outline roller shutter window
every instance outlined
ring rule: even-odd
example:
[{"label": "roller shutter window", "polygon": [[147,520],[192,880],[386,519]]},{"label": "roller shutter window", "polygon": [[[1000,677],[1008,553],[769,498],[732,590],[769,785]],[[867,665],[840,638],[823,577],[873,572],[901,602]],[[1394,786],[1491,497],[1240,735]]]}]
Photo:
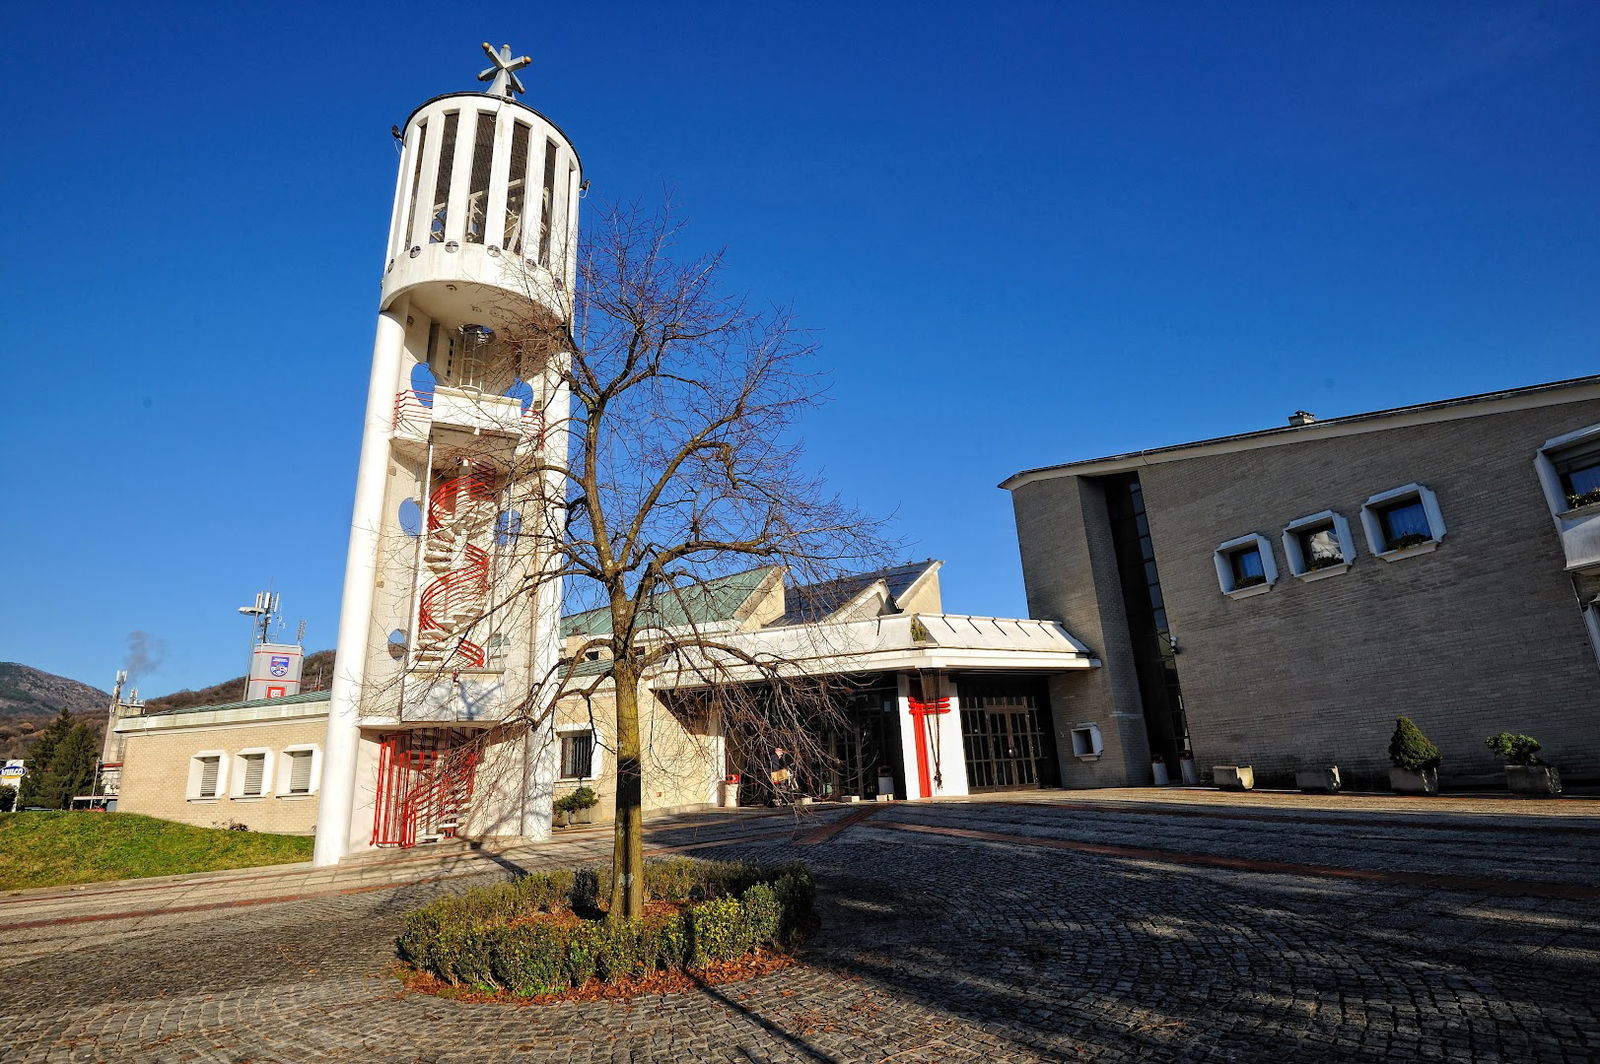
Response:
[{"label": "roller shutter window", "polygon": [[309,794],[311,787],[313,752],[309,750],[302,750],[289,752],[290,767],[288,793],[293,794]]},{"label": "roller shutter window", "polygon": [[241,795],[245,797],[260,797],[263,792],[265,761],[265,753],[241,755],[244,772],[244,777]]},{"label": "roller shutter window", "polygon": [[201,768],[198,797],[205,798],[213,798],[217,796],[217,787],[220,764],[220,758],[215,756],[199,758],[201,762]]}]

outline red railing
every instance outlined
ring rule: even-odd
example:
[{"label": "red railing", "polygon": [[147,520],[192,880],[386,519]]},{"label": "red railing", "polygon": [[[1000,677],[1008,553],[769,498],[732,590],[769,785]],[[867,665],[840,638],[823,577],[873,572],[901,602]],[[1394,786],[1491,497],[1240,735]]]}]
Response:
[{"label": "red railing", "polygon": [[928,717],[951,712],[950,698],[940,698],[928,700],[909,698],[909,711],[914,721],[916,758],[918,767],[920,796],[926,798],[933,797],[933,781],[930,776]]},{"label": "red railing", "polygon": [[[469,543],[463,550],[468,565],[444,573],[425,588],[420,600],[418,624],[422,640],[426,641],[429,632],[445,634],[451,631],[452,613],[458,606],[478,603],[487,592],[490,563],[488,552]],[[462,667],[476,668],[485,665],[486,657],[482,647],[462,638],[451,655],[460,654]],[[447,623],[441,623],[440,616],[447,618]]]},{"label": "red railing", "polygon": [[486,500],[495,497],[496,475],[492,466],[479,464],[473,466],[469,472],[455,477],[441,480],[431,492],[428,516],[428,530],[432,531],[444,527],[444,517],[454,515],[463,495],[470,500]]},{"label": "red railing", "polygon": [[424,422],[430,420],[434,394],[432,391],[425,391],[406,389],[397,393],[395,400],[391,431],[398,431],[402,421],[418,420]]},{"label": "red railing", "polygon": [[419,829],[452,838],[460,817],[466,814],[475,789],[475,770],[479,760],[478,743],[467,734],[447,729],[421,729],[380,736],[380,753],[372,845],[415,846]]}]

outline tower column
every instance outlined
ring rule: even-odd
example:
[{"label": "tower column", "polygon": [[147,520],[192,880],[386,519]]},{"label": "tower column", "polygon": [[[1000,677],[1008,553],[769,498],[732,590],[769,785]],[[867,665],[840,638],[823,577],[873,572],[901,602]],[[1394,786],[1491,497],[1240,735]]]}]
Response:
[{"label": "tower column", "polygon": [[378,317],[349,543],[323,758],[322,779],[313,863],[318,866],[336,864],[349,850],[359,742],[359,717],[376,582],[394,402],[405,336],[406,299]]}]

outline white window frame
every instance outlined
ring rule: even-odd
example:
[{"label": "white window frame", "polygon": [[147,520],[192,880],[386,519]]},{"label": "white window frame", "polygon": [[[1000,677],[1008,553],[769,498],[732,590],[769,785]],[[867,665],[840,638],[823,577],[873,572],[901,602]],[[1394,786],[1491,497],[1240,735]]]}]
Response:
[{"label": "white window frame", "polygon": [[589,725],[560,727],[556,731],[556,742],[557,772],[561,772],[562,764],[561,739],[569,737],[573,737],[588,734],[591,738],[590,772],[583,776],[572,776],[558,775],[558,782],[594,781],[599,777],[602,766],[602,749],[598,729]]},{"label": "white window frame", "polygon": [[1539,449],[1535,462],[1535,468],[1552,514],[1558,518],[1564,515],[1600,511],[1600,503],[1593,503],[1575,508],[1569,505],[1556,466],[1564,451],[1574,450],[1585,445],[1600,442],[1600,424],[1589,426],[1546,441]]},{"label": "white window frame", "polygon": [[[1278,572],[1270,540],[1259,534],[1251,533],[1228,541],[1220,545],[1213,554],[1219,586],[1222,593],[1230,598],[1238,599],[1266,593],[1272,589],[1278,578]],[[1230,556],[1245,547],[1253,547],[1257,549],[1261,558],[1265,579],[1263,583],[1243,588],[1236,588]]]},{"label": "white window frame", "polygon": [[[1284,528],[1282,541],[1291,574],[1303,581],[1309,582],[1343,574],[1350,569],[1357,554],[1355,542],[1348,521],[1340,514],[1330,509],[1290,521]],[[1309,569],[1301,547],[1299,533],[1306,528],[1331,523],[1343,559],[1341,563],[1313,570]]]},{"label": "white window frame", "polygon": [[[273,793],[275,759],[272,749],[264,747],[242,748],[234,753],[234,758],[238,763],[236,772],[232,773],[233,779],[228,793],[230,798],[237,801],[253,801],[270,797]],[[244,763],[245,757],[262,754],[263,764],[261,780],[262,790],[259,794],[245,794],[243,788],[245,784],[247,773]]]},{"label": "white window frame", "polygon": [[1094,761],[1100,758],[1104,750],[1103,738],[1097,723],[1091,722],[1080,722],[1071,729],[1070,734],[1073,756],[1079,761]]},{"label": "white window frame", "polygon": [[[191,757],[186,787],[186,800],[193,802],[216,802],[225,799],[228,795],[230,756],[226,750],[203,750],[195,752]],[[207,795],[200,794],[200,786],[203,770],[202,761],[214,757],[218,764],[218,771],[215,794]]]},{"label": "white window frame", "polygon": [[[320,776],[322,768],[322,753],[319,744],[299,744],[284,747],[279,758],[275,792],[278,798],[286,800],[306,800],[316,796],[320,787]],[[290,788],[293,759],[290,755],[309,751],[311,755],[310,788],[305,792],[291,792]]]},{"label": "white window frame", "polygon": [[[1412,483],[1370,496],[1362,506],[1361,519],[1372,553],[1378,557],[1391,562],[1435,551],[1446,533],[1446,526],[1435,495],[1431,490],[1420,484]],[[1432,537],[1424,543],[1397,550],[1387,550],[1381,523],[1376,512],[1376,507],[1414,497],[1422,503]]]}]

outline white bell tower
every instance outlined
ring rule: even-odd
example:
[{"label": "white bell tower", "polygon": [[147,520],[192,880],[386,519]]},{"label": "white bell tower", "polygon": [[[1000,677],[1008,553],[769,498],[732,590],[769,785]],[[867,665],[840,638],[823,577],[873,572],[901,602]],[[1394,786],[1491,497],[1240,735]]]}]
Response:
[{"label": "white bell tower", "polygon": [[351,530],[324,753],[314,861],[331,865],[353,850],[463,835],[542,835],[549,831],[554,752],[548,726],[519,726],[532,689],[554,664],[558,650],[560,591],[552,581],[530,594],[534,575],[553,564],[560,484],[538,465],[563,440],[568,400],[556,371],[563,352],[527,342],[526,323],[569,321],[582,168],[567,136],[546,118],[514,97],[524,89],[515,72],[530,61],[483,45],[493,64],[480,75],[489,91],[453,93],[426,101],[406,121],[385,263]]}]

